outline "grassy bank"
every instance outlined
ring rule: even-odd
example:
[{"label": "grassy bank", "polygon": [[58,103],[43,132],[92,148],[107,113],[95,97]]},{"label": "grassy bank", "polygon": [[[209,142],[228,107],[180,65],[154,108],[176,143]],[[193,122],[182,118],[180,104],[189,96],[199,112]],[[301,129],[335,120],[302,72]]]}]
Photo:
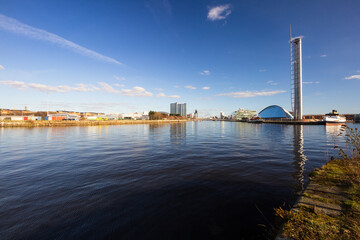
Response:
[{"label": "grassy bank", "polygon": [[340,149],[340,159],[332,160],[319,169],[312,172],[310,176],[311,183],[304,192],[292,210],[285,210],[281,208],[275,209],[275,214],[283,219],[284,223],[281,236],[293,239],[360,239],[360,138],[360,132],[356,129],[351,129],[345,126],[342,130],[346,138],[347,145],[346,149]]},{"label": "grassy bank", "polygon": [[189,120],[116,120],[112,121],[1,121],[0,123],[0,127],[54,127],[58,127],[79,126],[90,126],[113,125],[136,124],[156,124],[173,123],[186,122]]}]

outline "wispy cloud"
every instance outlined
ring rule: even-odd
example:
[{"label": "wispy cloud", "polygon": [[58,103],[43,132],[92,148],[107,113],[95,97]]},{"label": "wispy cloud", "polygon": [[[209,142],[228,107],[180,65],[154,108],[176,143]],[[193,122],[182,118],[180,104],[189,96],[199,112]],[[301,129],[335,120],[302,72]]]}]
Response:
[{"label": "wispy cloud", "polygon": [[314,81],[316,82],[303,82],[303,84],[319,84],[321,82],[318,81]]},{"label": "wispy cloud", "polygon": [[353,79],[360,80],[360,75],[351,75],[353,76],[345,77],[346,80],[352,80]]},{"label": "wispy cloud", "polygon": [[148,97],[153,95],[152,93],[147,91],[144,88],[136,86],[131,89],[122,89],[120,93],[126,96],[131,96],[144,97]]},{"label": "wispy cloud", "polygon": [[229,4],[223,4],[225,5],[221,5],[209,8],[209,10],[207,18],[212,21],[226,19],[226,17],[230,15],[231,13],[231,5]]},{"label": "wispy cloud", "polygon": [[0,14],[0,28],[5,30],[11,32],[18,34],[23,35],[29,38],[40,40],[52,43],[61,47],[67,48],[74,51],[86,56],[89,57],[106,62],[114,63],[120,65],[124,65],[116,60],[110,57],[103,55],[92,50],[86,48],[68,40],[57,35],[46,31],[41,29],[36,28],[20,22],[18,20],[8,17],[4,15]]},{"label": "wispy cloud", "polygon": [[87,92],[92,92],[95,90],[92,86],[84,84],[75,84],[75,86],[60,85],[58,86],[51,86],[43,84],[35,83],[31,83],[27,84],[23,82],[19,81],[15,81],[10,80],[6,81],[0,81],[0,84],[5,85],[7,85],[18,89],[22,89],[31,88],[39,91],[48,92],[55,92],[64,93],[72,91]]},{"label": "wispy cloud", "polygon": [[115,83],[114,86],[122,88],[126,86],[123,84]]},{"label": "wispy cloud", "polygon": [[127,79],[124,77],[114,75],[114,77],[113,75],[114,79],[118,80],[119,81],[123,81]]},{"label": "wispy cloud", "polygon": [[277,94],[287,92],[283,90],[276,90],[274,91],[247,91],[237,92],[223,93],[215,95],[216,96],[229,96],[235,98],[247,98],[261,96],[270,96],[275,95]]},{"label": "wispy cloud", "polygon": [[212,73],[208,70],[204,70],[198,74],[202,75],[206,75],[207,76],[211,74]]},{"label": "wispy cloud", "polygon": [[39,91],[48,92],[53,92],[64,93],[72,91],[87,92],[93,92],[94,90],[94,89],[84,84],[76,84],[76,87],[67,86],[67,85],[52,86],[36,83],[31,83],[27,85],[29,86],[28,87]]},{"label": "wispy cloud", "polygon": [[260,69],[259,72],[266,72],[268,70],[266,69]]},{"label": "wispy cloud", "polygon": [[181,97],[177,95],[176,95],[171,95],[167,97],[172,98],[177,99]]},{"label": "wispy cloud", "polygon": [[[124,89],[118,90],[113,87],[107,83],[103,82],[97,82],[101,86],[99,87],[92,85],[88,85],[80,83],[81,84],[75,84],[75,86],[60,85],[58,86],[51,86],[43,84],[35,83],[31,83],[27,84],[23,82],[19,81],[14,81],[8,80],[6,81],[0,81],[0,84],[10,86],[19,89],[24,89],[29,88],[40,91],[47,92],[52,92],[65,93],[73,91],[83,92],[87,92],[102,91],[110,93],[121,94],[127,96],[144,97],[148,97],[153,95],[152,93],[145,90],[144,88],[136,86],[131,89]],[[172,98],[180,98],[178,95],[166,96]],[[125,85],[115,84],[114,85],[119,87],[123,87]]]},{"label": "wispy cloud", "polygon": [[164,91],[163,90],[162,88],[154,88],[154,90],[162,92],[160,91]]},{"label": "wispy cloud", "polygon": [[159,93],[158,92],[157,97],[165,97],[167,96],[163,93]]},{"label": "wispy cloud", "polygon": [[196,88],[196,87],[189,85],[185,86],[185,88],[187,88],[191,90],[195,90]]},{"label": "wispy cloud", "polygon": [[327,57],[327,55],[326,54],[322,54],[322,55],[319,56],[323,58]]},{"label": "wispy cloud", "polygon": [[210,90],[210,87],[206,86],[201,88],[204,90]]},{"label": "wispy cloud", "polygon": [[24,89],[28,86],[23,82],[19,81],[5,80],[7,81],[0,81],[0,84],[9,86],[19,89]]},{"label": "wispy cloud", "polygon": [[0,70],[4,70],[6,68],[4,66],[0,65]]},{"label": "wispy cloud", "polygon": [[159,93],[158,95],[157,93],[157,97],[162,97],[173,98],[177,99],[181,97],[177,95],[173,95],[167,96],[167,95],[163,93]]},{"label": "wispy cloud", "polygon": [[266,82],[268,83],[267,84],[274,86],[279,84],[278,83],[271,80]]},{"label": "wispy cloud", "polygon": [[104,82],[99,82],[97,83],[101,86],[101,90],[106,92],[119,94],[122,92],[118,90],[117,90],[108,84]]}]

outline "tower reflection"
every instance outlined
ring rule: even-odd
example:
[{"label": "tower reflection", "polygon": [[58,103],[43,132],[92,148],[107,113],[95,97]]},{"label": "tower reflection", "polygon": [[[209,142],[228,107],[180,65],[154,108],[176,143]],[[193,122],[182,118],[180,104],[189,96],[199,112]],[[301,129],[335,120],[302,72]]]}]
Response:
[{"label": "tower reflection", "polygon": [[303,143],[304,145],[303,132],[303,126],[301,125],[294,125],[294,161],[294,165],[296,172],[295,170],[294,176],[298,181],[297,190],[302,191],[304,188],[304,176],[305,164],[307,160],[307,158],[304,154]]}]

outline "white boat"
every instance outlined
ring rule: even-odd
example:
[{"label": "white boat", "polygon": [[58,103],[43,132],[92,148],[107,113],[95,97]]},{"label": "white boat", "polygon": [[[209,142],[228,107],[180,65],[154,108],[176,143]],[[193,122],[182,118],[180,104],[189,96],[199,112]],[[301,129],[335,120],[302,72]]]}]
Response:
[{"label": "white boat", "polygon": [[323,121],[324,121],[326,125],[337,124],[345,124],[346,122],[346,117],[340,116],[338,114],[336,110],[333,110],[332,113],[326,114],[324,117]]}]

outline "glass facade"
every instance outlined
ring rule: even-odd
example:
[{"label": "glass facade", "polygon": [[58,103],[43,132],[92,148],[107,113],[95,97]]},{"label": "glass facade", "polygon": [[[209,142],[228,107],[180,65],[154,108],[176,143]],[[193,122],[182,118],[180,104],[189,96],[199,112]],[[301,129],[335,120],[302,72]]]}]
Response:
[{"label": "glass facade", "polygon": [[186,116],[186,103],[182,104],[178,103],[171,103],[170,106],[170,114],[180,114],[182,116]]},{"label": "glass facade", "polygon": [[264,119],[269,118],[282,118],[293,119],[293,116],[286,110],[281,107],[276,105],[272,105],[262,110],[259,114],[260,117]]}]

